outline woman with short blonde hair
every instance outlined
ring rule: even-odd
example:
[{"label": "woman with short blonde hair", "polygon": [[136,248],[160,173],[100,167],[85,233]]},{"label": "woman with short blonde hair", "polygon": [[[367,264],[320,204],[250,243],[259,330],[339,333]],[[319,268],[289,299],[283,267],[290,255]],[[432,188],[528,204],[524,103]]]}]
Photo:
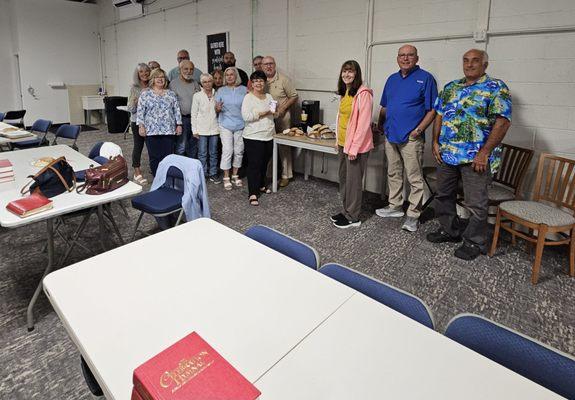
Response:
[{"label": "woman with short blonde hair", "polygon": [[[243,100],[247,92],[246,86],[241,85],[241,79],[238,71],[236,67],[228,67],[224,72],[225,85],[216,92],[216,112],[218,112],[218,122],[222,147],[222,154],[220,167],[224,172],[224,176],[223,181],[225,190],[231,190],[233,186],[239,187],[243,186],[242,180],[239,178],[238,171],[242,164],[244,149],[244,145],[242,136],[245,123],[242,116],[241,109]],[[230,170],[232,169],[231,181],[230,179]]]},{"label": "woman with short blonde hair", "polygon": [[182,135],[182,122],[180,109],[176,94],[172,90],[166,89],[167,85],[166,73],[160,68],[153,70],[150,75],[149,89],[142,92],[138,103],[137,114],[137,123],[139,127],[139,135],[146,138],[146,145],[150,161],[150,167],[154,177],[158,166],[164,157],[174,152],[175,140],[176,135]]},{"label": "woman with short blonde hair", "polygon": [[202,90],[194,94],[192,101],[191,114],[192,133],[198,140],[198,158],[202,165],[205,174],[212,183],[219,184],[221,182],[218,176],[218,168],[217,164],[218,158],[218,152],[219,132],[217,120],[215,97],[215,91],[213,88],[213,76],[204,72],[200,77],[200,81]]}]

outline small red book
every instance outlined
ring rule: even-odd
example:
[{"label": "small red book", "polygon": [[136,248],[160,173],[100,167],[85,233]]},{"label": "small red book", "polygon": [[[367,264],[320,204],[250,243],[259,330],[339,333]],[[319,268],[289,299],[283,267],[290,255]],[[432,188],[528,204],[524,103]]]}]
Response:
[{"label": "small red book", "polygon": [[0,173],[3,172],[8,172],[13,170],[13,166],[9,159],[0,159]]},{"label": "small red book", "polygon": [[[133,377],[134,389],[142,400],[253,400],[258,398],[261,392],[243,376],[195,332],[193,332],[135,369]],[[132,393],[132,400],[140,400]]]},{"label": "small red book", "polygon": [[39,192],[35,192],[35,193],[17,200],[11,201],[6,207],[8,210],[22,218],[50,209],[53,207],[52,201]]}]

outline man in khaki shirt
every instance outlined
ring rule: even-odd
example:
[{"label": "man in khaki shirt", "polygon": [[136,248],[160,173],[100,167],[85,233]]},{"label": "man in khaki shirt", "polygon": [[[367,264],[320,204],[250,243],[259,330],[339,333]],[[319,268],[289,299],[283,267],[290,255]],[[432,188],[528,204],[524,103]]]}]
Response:
[{"label": "man in khaki shirt", "polygon": [[[297,101],[298,95],[290,78],[277,71],[274,58],[270,56],[265,56],[262,61],[263,70],[267,77],[266,90],[278,103],[276,112],[274,115],[276,132],[280,132],[291,127],[291,121],[290,110],[293,104]],[[291,146],[279,146],[279,153],[282,164],[282,176],[279,185],[283,188],[289,184],[289,179],[293,178]]]}]

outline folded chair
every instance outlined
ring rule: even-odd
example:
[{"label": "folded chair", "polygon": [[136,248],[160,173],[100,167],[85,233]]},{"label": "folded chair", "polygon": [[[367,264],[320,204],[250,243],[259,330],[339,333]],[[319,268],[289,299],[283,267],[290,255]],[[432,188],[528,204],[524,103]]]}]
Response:
[{"label": "folded chair", "polygon": [[420,299],[409,293],[385,283],[379,281],[339,264],[332,263],[322,266],[319,272],[334,279],[343,284],[362,293],[371,298],[416,321],[431,329],[434,329],[434,324],[431,312],[426,304]]},{"label": "folded chair", "polygon": [[78,125],[72,125],[66,124],[60,126],[57,130],[55,134],[54,140],[52,141],[52,145],[56,145],[58,138],[64,138],[73,140],[73,144],[69,146],[78,152],[78,148],[76,144],[78,138],[81,130],[81,127]]},{"label": "folded chair", "polygon": [[277,251],[317,271],[320,264],[319,254],[314,248],[306,244],[280,232],[263,225],[256,225],[249,228],[245,233],[245,235],[272,249]]},{"label": "folded chair", "polygon": [[[16,149],[25,149],[34,147],[38,147],[44,145],[48,145],[47,135],[52,124],[52,121],[41,119],[37,119],[31,127],[30,131],[38,135],[38,137],[33,139],[17,142],[12,143],[12,147]],[[42,136],[40,139],[40,134]]]},{"label": "folded chair", "polygon": [[15,111],[9,111],[4,114],[3,122],[7,123],[14,126],[21,128],[25,128],[24,119],[25,113],[26,115],[26,110],[19,110]]},{"label": "folded chair", "polygon": [[[536,245],[535,259],[533,264],[531,279],[532,284],[537,284],[544,246],[551,246],[569,244],[569,274],[575,278],[575,246],[572,240],[575,227],[574,213],[575,209],[575,161],[545,153],[540,156],[538,164],[533,199],[532,201],[521,201],[517,200],[502,202],[498,207],[493,240],[489,255],[493,256],[496,250],[501,228],[512,234],[512,243],[514,243],[517,235],[530,243]],[[547,234],[556,234],[560,237],[556,240],[546,240]],[[518,230],[515,225],[526,227],[529,233]],[[532,233],[537,230],[537,237]]]},{"label": "folded chair", "polygon": [[[168,168],[167,175],[166,184],[155,190],[151,190],[146,193],[138,195],[131,200],[133,208],[139,210],[140,212],[132,237],[133,242],[144,214],[149,214],[155,217],[165,217],[174,214],[178,214],[177,220],[175,226],[179,225],[184,215],[184,210],[182,206],[182,199],[184,195],[183,184],[178,184],[178,180],[183,181],[184,176],[181,170],[173,166]],[[148,235],[145,231],[141,233]]]},{"label": "folded chair", "polygon": [[450,321],[445,332],[445,336],[482,355],[528,379],[556,393],[569,399],[575,399],[575,359],[572,357],[511,329],[480,316],[471,314],[460,314]]}]

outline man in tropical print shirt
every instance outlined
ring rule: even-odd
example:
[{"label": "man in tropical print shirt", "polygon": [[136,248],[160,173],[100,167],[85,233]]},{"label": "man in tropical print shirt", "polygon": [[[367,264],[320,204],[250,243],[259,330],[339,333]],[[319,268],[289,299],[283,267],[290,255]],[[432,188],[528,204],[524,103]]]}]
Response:
[{"label": "man in tropical print shirt", "polygon": [[[500,165],[501,151],[500,145],[511,123],[512,100],[509,90],[503,81],[491,77],[485,73],[488,65],[488,56],[485,51],[473,49],[466,52],[463,57],[463,70],[465,77],[447,84],[437,98],[434,108],[437,114],[434,124],[432,150],[435,158],[439,164],[437,172],[437,191],[435,201],[435,213],[441,225],[439,230],[427,235],[428,241],[436,243],[464,241],[463,245],[456,250],[454,255],[460,259],[471,260],[487,250],[486,238],[488,209],[488,189],[492,175]],[[467,226],[464,230],[456,214],[456,200],[459,176],[462,180],[465,204],[471,215]]]}]

